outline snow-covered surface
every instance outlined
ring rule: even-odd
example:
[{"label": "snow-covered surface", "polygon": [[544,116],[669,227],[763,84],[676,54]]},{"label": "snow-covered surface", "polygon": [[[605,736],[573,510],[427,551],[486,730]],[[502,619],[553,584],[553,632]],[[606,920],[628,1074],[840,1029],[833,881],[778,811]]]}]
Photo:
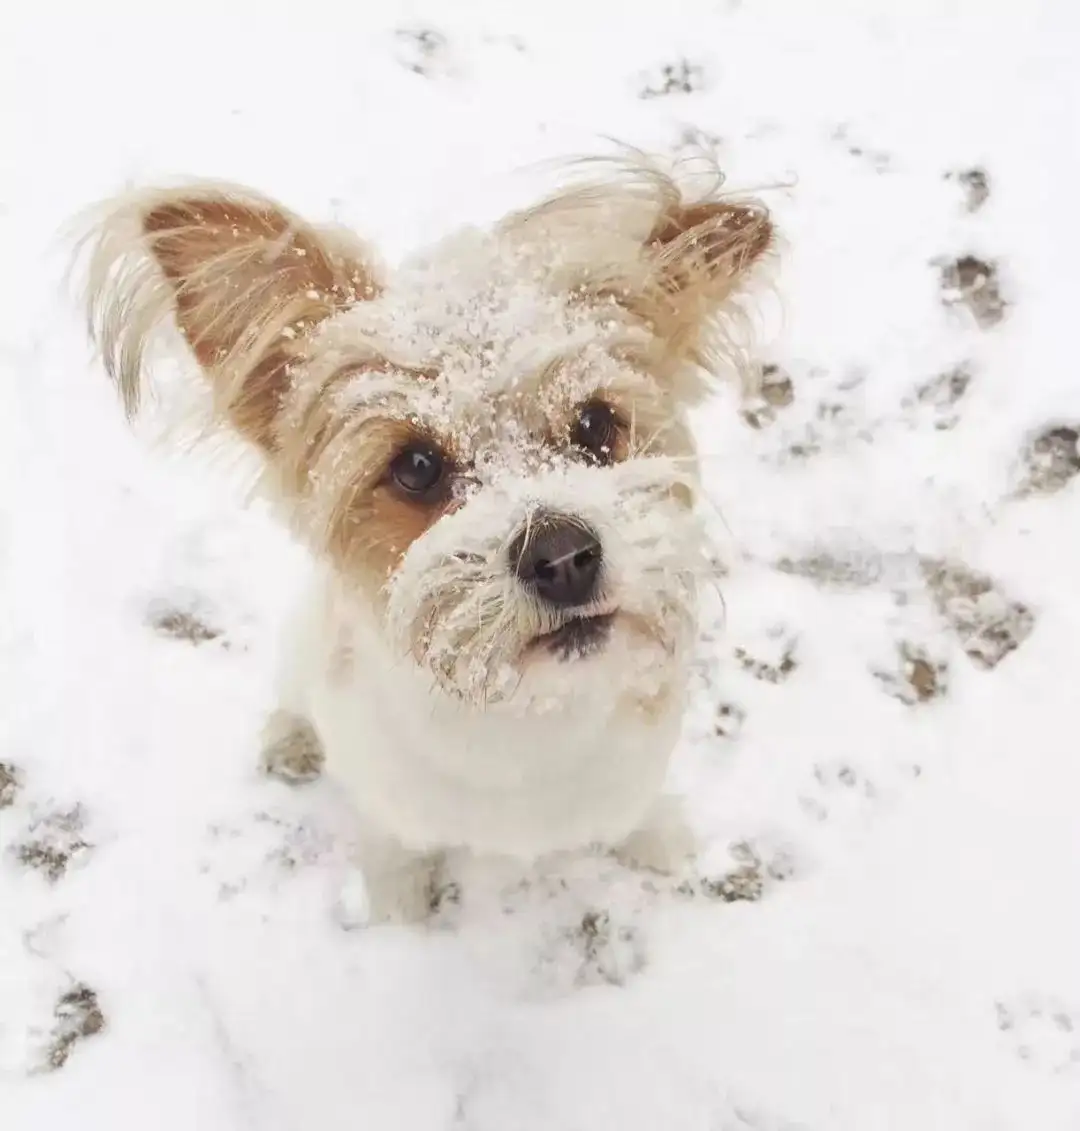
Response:
[{"label": "snow-covered surface", "polygon": [[[1080,657],[1080,489],[1066,431],[1050,474],[1026,491],[1027,451],[1041,431],[1080,422],[1080,387],[1073,352],[1079,29],[1066,5],[932,0],[668,0],[663,5],[476,2],[128,5],[15,4],[0,36],[2,317],[0,339],[0,1125],[6,1130],[618,1131],[1020,1131],[1080,1128],[1080,835],[1075,683]],[[770,407],[752,428],[724,396],[699,419],[713,497],[729,543],[725,628],[710,627],[676,774],[705,847],[693,897],[589,858],[529,877],[473,862],[454,874],[461,894],[428,930],[344,930],[333,903],[351,817],[327,781],[294,791],[256,776],[255,728],[268,700],[275,622],[303,561],[259,513],[239,509],[225,468],[147,454],[88,355],[79,317],[61,291],[62,225],[85,205],[130,183],[194,174],[244,180],[314,217],[346,220],[388,255],[528,199],[530,164],[597,149],[599,134],[669,152],[691,136],[714,146],[735,187],[764,191],[787,240],[776,300],[763,301],[764,360],[779,366]],[[996,263],[1005,316],[943,304],[941,262],[968,255]],[[957,175],[978,166],[990,181],[982,195]]]}]

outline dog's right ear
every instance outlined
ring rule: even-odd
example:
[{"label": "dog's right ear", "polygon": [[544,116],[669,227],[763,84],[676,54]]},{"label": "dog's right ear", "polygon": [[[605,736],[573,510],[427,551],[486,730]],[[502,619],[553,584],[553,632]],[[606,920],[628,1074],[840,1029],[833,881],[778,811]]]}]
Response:
[{"label": "dog's right ear", "polygon": [[144,353],[158,325],[173,318],[212,386],[216,415],[267,452],[277,449],[277,426],[289,385],[291,364],[302,358],[313,331],[329,316],[378,294],[372,255],[344,230],[312,226],[274,202],[245,189],[228,185],[198,185],[170,190],[143,192],[111,205],[90,233],[89,306],[91,333],[102,350],[107,369],[120,388],[129,415],[134,414],[139,402]]}]

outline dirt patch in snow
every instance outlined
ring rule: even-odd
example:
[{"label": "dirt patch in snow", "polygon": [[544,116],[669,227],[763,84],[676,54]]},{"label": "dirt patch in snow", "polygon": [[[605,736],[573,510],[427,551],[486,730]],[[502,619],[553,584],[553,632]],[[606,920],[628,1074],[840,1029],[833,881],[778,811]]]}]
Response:
[{"label": "dirt patch in snow", "polygon": [[962,306],[968,310],[980,329],[989,329],[1001,322],[1006,312],[1007,304],[1001,293],[997,266],[993,261],[984,260],[972,255],[964,255],[955,260],[939,263],[941,295],[942,302],[949,307]]},{"label": "dirt patch in snow", "polygon": [[937,609],[956,634],[965,653],[980,667],[988,670],[994,668],[1029,637],[1034,627],[1034,614],[1025,604],[1006,595],[990,577],[972,570],[963,564],[938,560],[927,560],[922,563],[923,573]]},{"label": "dirt patch in snow", "polygon": [[944,696],[948,690],[948,666],[946,662],[933,656],[921,646],[908,641],[901,641],[897,649],[897,665],[890,670],[880,669],[874,671],[875,677],[886,692],[909,706],[926,703]]},{"label": "dirt patch in snow", "polygon": [[1051,494],[1061,490],[1080,473],[1080,425],[1074,424],[1049,426],[1031,439],[1023,456],[1024,471],[1020,490],[1022,494]]},{"label": "dirt patch in snow", "polygon": [[785,682],[799,668],[796,653],[797,642],[795,637],[782,628],[771,628],[753,651],[741,645],[735,648],[734,655],[741,668],[757,680],[774,684]]},{"label": "dirt patch in snow", "polygon": [[935,429],[944,431],[954,428],[960,419],[959,406],[969,391],[974,375],[972,367],[966,363],[961,363],[926,381],[915,389],[914,396],[905,400],[904,407],[921,418],[926,419]]},{"label": "dirt patch in snow", "polygon": [[194,610],[184,608],[166,601],[152,603],[147,613],[147,623],[157,634],[196,645],[208,643],[221,639],[224,634],[222,629],[214,625],[202,614]]},{"label": "dirt patch in snow", "polygon": [[77,804],[69,809],[54,811],[32,820],[23,839],[17,842],[10,850],[15,859],[24,866],[38,871],[51,883],[57,882],[65,875],[72,863],[83,856],[92,846],[84,837],[85,825],[85,814],[81,805]]},{"label": "dirt patch in snow", "polygon": [[766,364],[762,369],[755,394],[742,411],[742,417],[750,426],[756,429],[764,428],[775,421],[778,411],[792,404],[794,400],[794,386],[791,376],[779,366],[774,364]]},{"label": "dirt patch in snow", "polygon": [[653,71],[642,76],[638,93],[643,100],[680,94],[689,94],[706,89],[706,77],[704,67],[685,58],[681,58],[670,63],[661,65]]},{"label": "dirt patch in snow", "polygon": [[974,213],[980,210],[989,198],[991,191],[991,182],[988,172],[982,167],[972,167],[964,169],[951,171],[946,174],[946,178],[957,183],[962,188],[964,207],[968,213]]},{"label": "dirt patch in snow", "polygon": [[10,763],[0,761],[0,810],[9,807],[13,804],[23,784],[22,774],[18,767]]},{"label": "dirt patch in snow", "polygon": [[54,1008],[54,1025],[45,1049],[42,1068],[47,1071],[57,1071],[66,1064],[78,1043],[103,1031],[106,1023],[96,993],[84,983],[77,983],[59,998]]}]

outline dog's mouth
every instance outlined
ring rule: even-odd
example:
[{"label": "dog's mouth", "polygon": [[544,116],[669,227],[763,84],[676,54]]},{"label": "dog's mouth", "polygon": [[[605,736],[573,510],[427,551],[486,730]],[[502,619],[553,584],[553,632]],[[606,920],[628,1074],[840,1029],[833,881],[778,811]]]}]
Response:
[{"label": "dog's mouth", "polygon": [[578,659],[594,654],[604,647],[610,635],[616,613],[607,613],[588,616],[575,616],[553,631],[536,637],[529,647],[544,651],[563,661]]}]

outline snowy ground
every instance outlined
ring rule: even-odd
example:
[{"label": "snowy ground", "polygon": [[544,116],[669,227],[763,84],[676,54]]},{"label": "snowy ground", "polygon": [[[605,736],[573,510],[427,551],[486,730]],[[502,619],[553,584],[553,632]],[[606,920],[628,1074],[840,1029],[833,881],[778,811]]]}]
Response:
[{"label": "snowy ground", "polygon": [[[1080,668],[1080,499],[1075,321],[1078,35],[1064,4],[923,0],[668,0],[654,10],[622,2],[465,2],[127,5],[19,4],[6,16],[0,49],[2,306],[0,372],[0,1125],[7,1131],[354,1131],[991,1131],[1063,1131],[1080,1127],[1080,775],[1076,741],[1076,673]],[[692,142],[713,147],[735,186],[763,191],[787,239],[776,301],[762,303],[769,403],[746,407],[721,397],[699,419],[713,497],[730,533],[726,626],[706,625],[699,680],[675,774],[706,847],[694,891],[670,891],[593,858],[530,877],[470,864],[430,930],[343,930],[332,908],[350,816],[327,781],[295,792],[255,775],[255,728],[267,700],[275,620],[303,562],[257,512],[240,510],[224,475],[192,458],[168,461],[128,432],[60,285],[63,223],[86,204],[131,182],[192,173],[247,181],[317,218],[343,218],[393,254],[462,220],[490,218],[531,191],[530,162],[596,150],[602,134],[668,153]]]}]

